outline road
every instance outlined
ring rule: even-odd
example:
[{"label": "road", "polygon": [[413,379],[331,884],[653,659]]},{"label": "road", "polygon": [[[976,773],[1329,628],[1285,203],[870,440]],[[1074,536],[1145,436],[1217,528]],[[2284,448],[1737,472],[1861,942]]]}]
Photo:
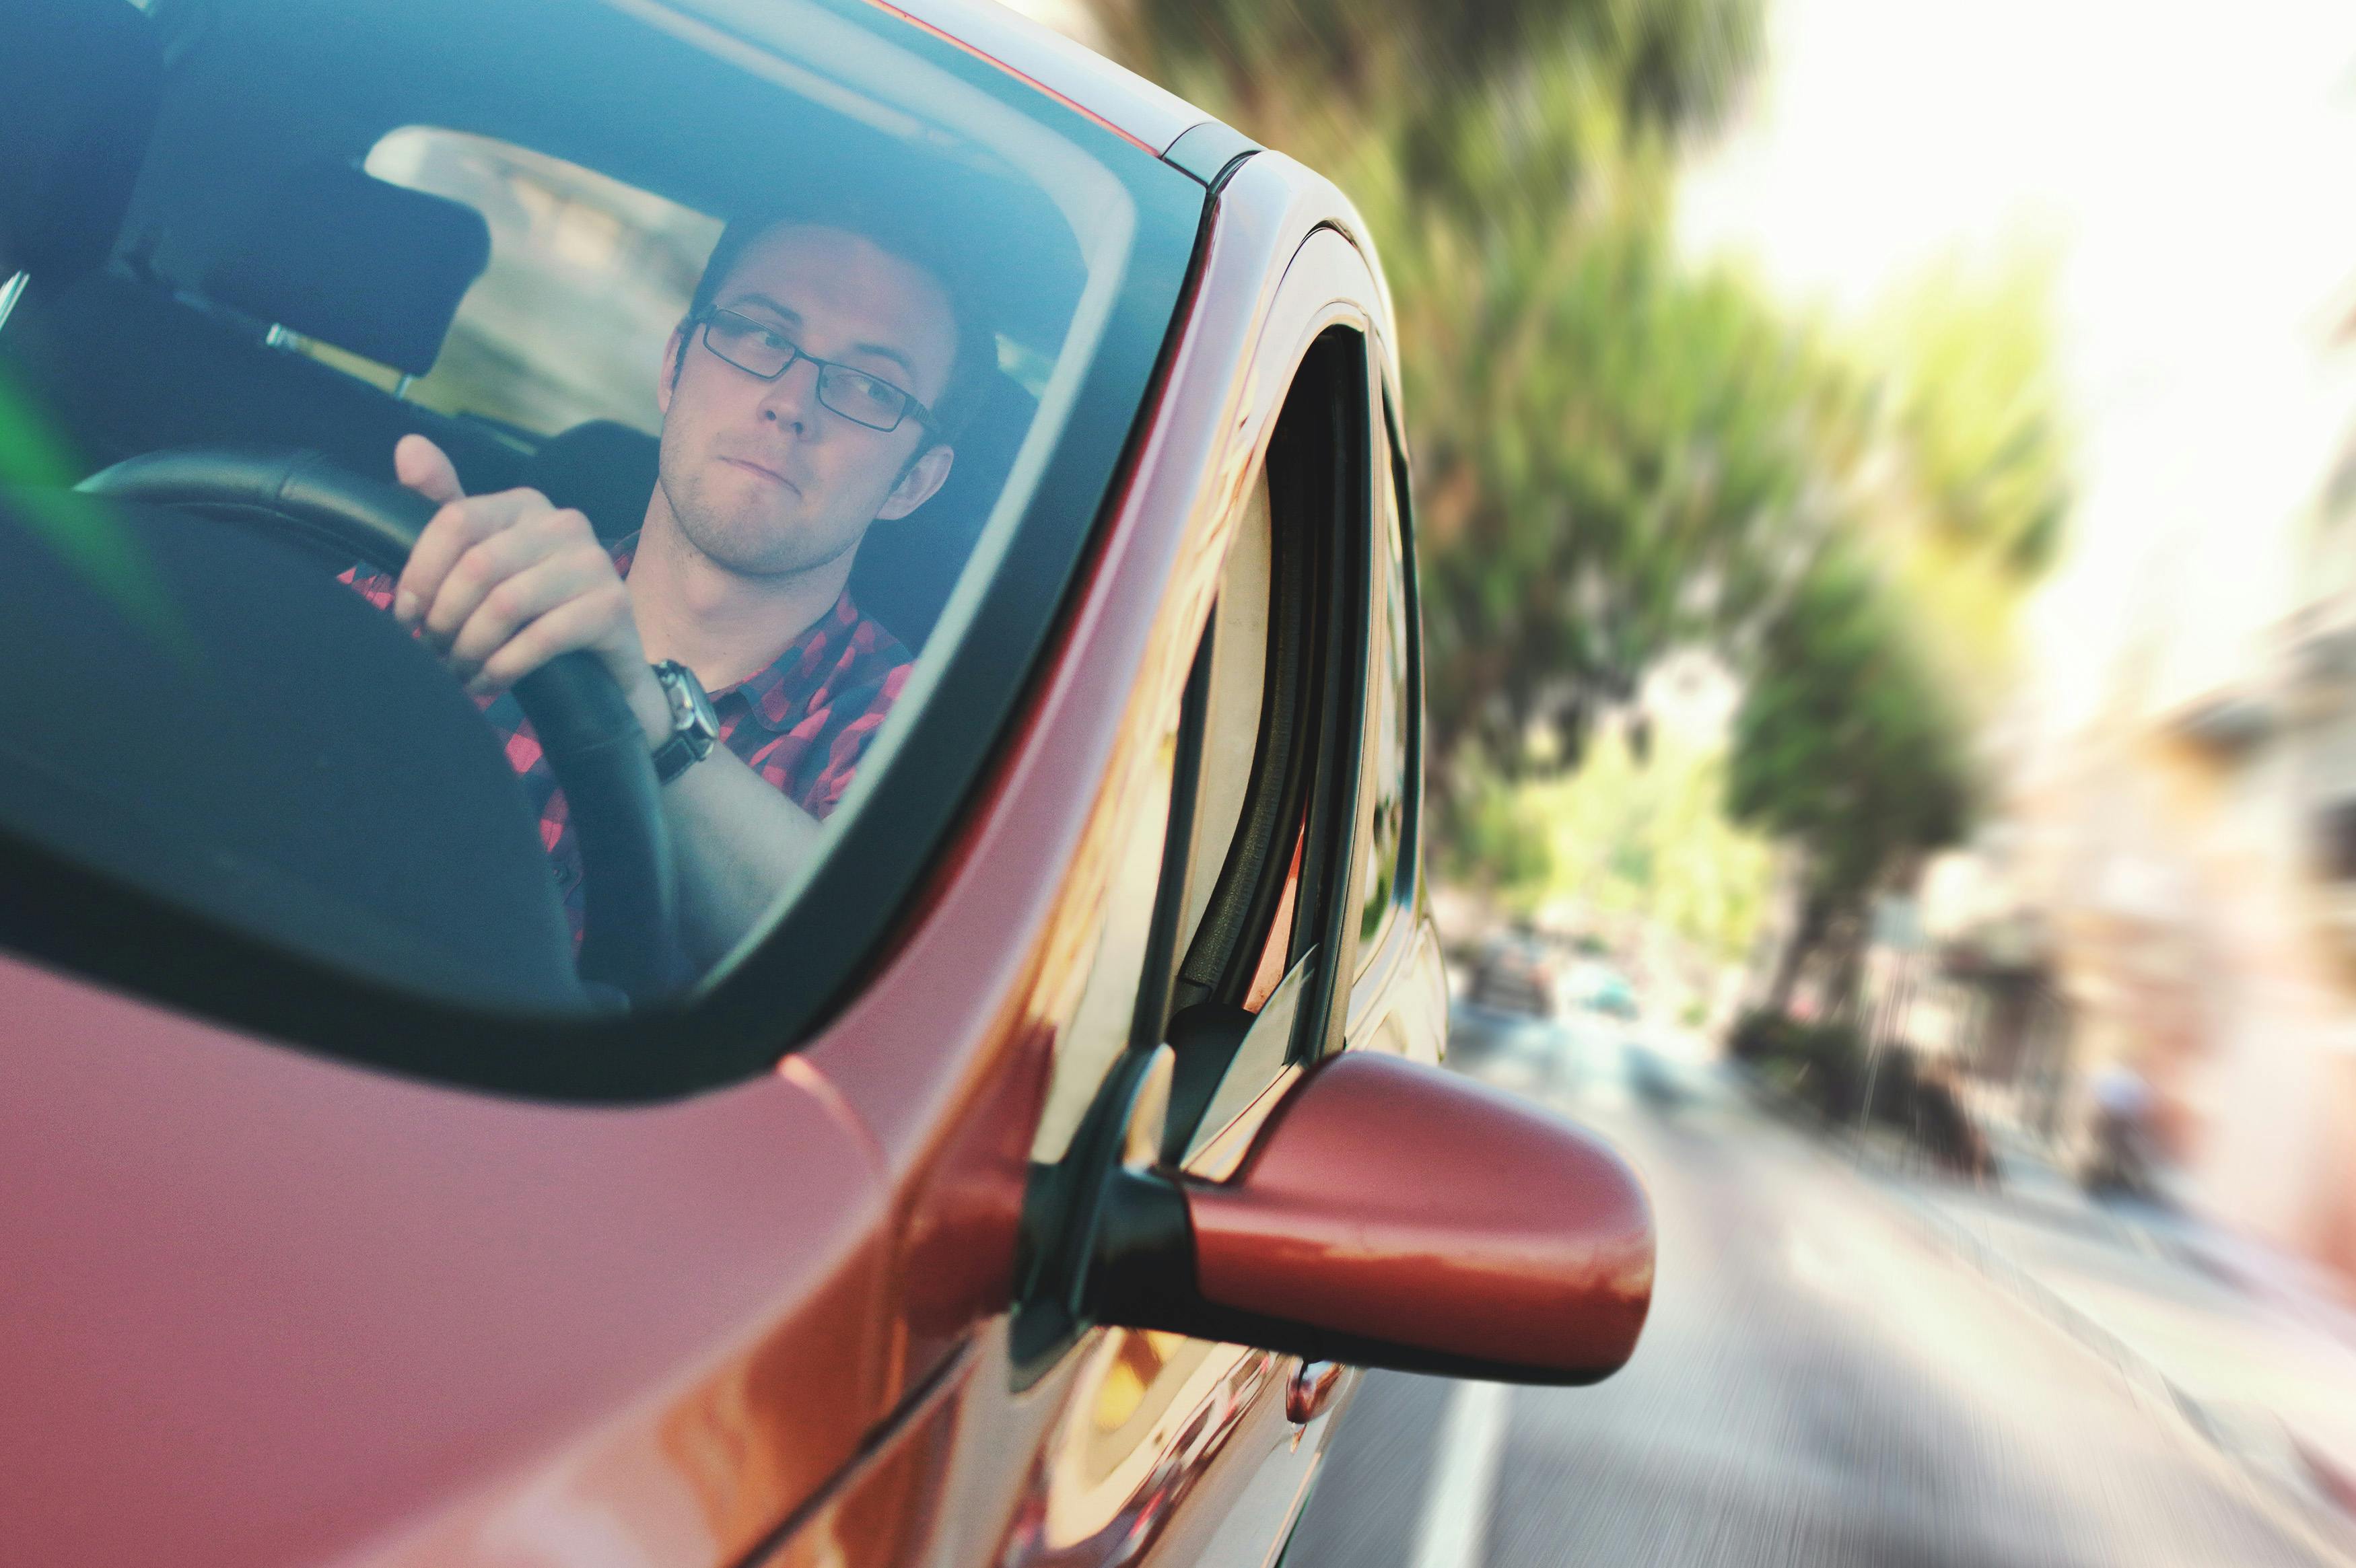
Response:
[{"label": "road", "polygon": [[2253,1485],[2106,1363],[1941,1249],[1844,1160],[1755,1109],[1708,1065],[1661,1054],[1607,1019],[1553,1024],[1468,1013],[1452,1045],[1458,1069],[1549,1101],[1612,1140],[1644,1175],[1655,1205],[1661,1245],[1655,1307],[1635,1360],[1617,1377],[1590,1390],[1512,1389],[1383,1373],[1367,1377],[1338,1433],[1286,1568],[1544,1568],[1558,1564],[1794,1565],[1797,1568],[2206,1564],[2240,1568],[2333,1562]]}]

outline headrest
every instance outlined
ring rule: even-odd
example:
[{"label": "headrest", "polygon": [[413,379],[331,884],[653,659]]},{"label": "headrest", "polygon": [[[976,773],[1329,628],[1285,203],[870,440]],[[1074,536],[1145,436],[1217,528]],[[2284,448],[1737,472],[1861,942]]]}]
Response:
[{"label": "headrest", "polygon": [[927,640],[975,547],[1036,411],[1035,399],[1002,372],[993,372],[981,389],[972,420],[956,443],[956,458],[940,491],[904,518],[873,523],[860,549],[849,586],[859,606],[916,651]]},{"label": "headrest", "polygon": [[659,443],[657,438],[616,421],[591,420],[542,441],[528,467],[525,479],[559,507],[577,509],[586,515],[599,538],[611,544],[640,528],[659,475]]},{"label": "headrest", "polygon": [[160,104],[165,71],[161,46],[145,15],[124,0],[0,0],[0,280],[21,269],[50,286],[102,264],[121,229]]},{"label": "headrest", "polygon": [[316,165],[301,169],[282,182],[264,203],[238,251],[213,266],[204,289],[216,302],[412,375],[430,372],[465,292],[487,266],[491,240],[482,214],[463,203],[391,185],[345,165]]}]

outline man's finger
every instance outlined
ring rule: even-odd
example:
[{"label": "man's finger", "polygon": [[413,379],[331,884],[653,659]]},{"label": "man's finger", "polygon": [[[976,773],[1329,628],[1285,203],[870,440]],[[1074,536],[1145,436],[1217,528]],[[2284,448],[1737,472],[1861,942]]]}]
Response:
[{"label": "man's finger", "polygon": [[437,445],[421,434],[412,433],[400,438],[394,452],[394,470],[401,484],[440,506],[463,498],[464,494],[454,464]]},{"label": "man's finger", "polygon": [[[444,507],[464,498],[464,494],[454,465],[440,447],[421,434],[412,433],[398,440],[393,455],[395,474],[399,483]],[[430,594],[422,594],[412,581],[412,573],[405,571],[396,591],[392,610],[397,621],[405,626],[413,625],[430,601]]]},{"label": "man's finger", "polygon": [[474,581],[467,603],[443,605],[459,565],[477,547],[535,516],[551,516],[545,497],[532,490],[513,490],[450,502],[427,524],[402,575],[394,606],[396,617],[410,627],[424,623],[440,636],[453,635],[479,600],[480,593],[508,573],[492,571]]},{"label": "man's finger", "polygon": [[612,588],[573,597],[532,621],[488,658],[467,687],[472,693],[485,695],[502,690],[562,653],[588,649],[603,650],[614,637],[618,615],[627,615],[626,590],[616,580]]},{"label": "man's finger", "polygon": [[604,552],[591,545],[586,550],[548,555],[515,571],[488,591],[451,638],[444,657],[461,679],[470,679],[479,667],[530,623],[573,600],[593,592],[612,600],[607,591],[618,586],[618,579]]}]

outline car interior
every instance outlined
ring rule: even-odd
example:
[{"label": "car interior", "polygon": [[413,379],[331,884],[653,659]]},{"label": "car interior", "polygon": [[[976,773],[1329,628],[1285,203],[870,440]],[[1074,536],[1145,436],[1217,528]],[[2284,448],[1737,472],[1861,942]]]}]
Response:
[{"label": "car interior", "polygon": [[[1059,207],[995,156],[842,91],[804,93],[603,3],[485,7],[447,0],[323,8],[296,0],[71,0],[46,9],[7,74],[19,111],[0,123],[0,158],[12,169],[0,263],[27,279],[0,326],[0,394],[25,432],[8,469],[4,656],[14,668],[74,669],[76,689],[120,694],[59,718],[21,681],[0,763],[0,826],[112,876],[360,976],[475,1004],[524,1009],[616,1005],[615,991],[575,977],[532,821],[489,733],[451,681],[324,572],[295,571],[284,539],[69,495],[60,488],[125,460],[172,449],[306,450],[349,475],[390,482],[394,442],[416,431],[448,452],[470,493],[529,485],[586,513],[606,539],[635,532],[656,479],[657,435],[614,419],[538,431],[495,414],[425,407],[403,395],[435,366],[461,304],[492,257],[492,228],[475,208],[367,173],[369,150],[402,126],[446,126],[568,161],[717,219],[785,183],[899,191],[970,235],[966,293],[990,313],[1007,364],[1054,364],[1087,274]],[[946,485],[916,514],[870,533],[851,583],[860,606],[921,654],[996,503],[1037,408],[1036,387],[996,370]]]}]

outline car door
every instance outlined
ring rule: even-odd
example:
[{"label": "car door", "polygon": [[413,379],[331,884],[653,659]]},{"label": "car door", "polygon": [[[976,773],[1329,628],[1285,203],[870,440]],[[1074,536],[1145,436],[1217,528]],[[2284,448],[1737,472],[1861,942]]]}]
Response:
[{"label": "car door", "polygon": [[[1337,233],[1314,236],[1287,285],[1329,296],[1295,325],[1312,327],[1233,517],[1212,605],[1170,739],[1171,783],[1156,877],[1119,906],[1149,918],[1128,1046],[1088,1086],[1086,1065],[1057,1080],[1033,1154],[1044,1208],[1075,1235],[1074,1215],[1111,1161],[1152,1162],[1212,1177],[1229,1171],[1307,1062],[1338,1047],[1361,922],[1352,896],[1362,827],[1376,456],[1368,322],[1348,305],[1372,297],[1364,269]],[[1006,1563],[1258,1563],[1268,1561],[1301,1505],[1341,1392],[1333,1371],[1269,1352],[1146,1329],[1082,1328],[1060,1344],[1087,1307],[1074,1256],[1049,1244],[1035,1260],[1014,1324],[1016,1357],[1076,1362]]]},{"label": "car door", "polygon": [[[865,1464],[777,1546],[775,1563],[1265,1563],[1282,1544],[1332,1422],[1335,1381],[1305,1422],[1288,1419],[1288,1393],[1307,1392],[1292,1358],[1177,1335],[1094,1327],[1087,1303],[1086,1196],[1126,1158],[1228,1168],[1309,1061],[1339,1047],[1359,923],[1348,901],[1361,802],[1377,397],[1369,353],[1376,289],[1355,247],[1333,228],[1314,228],[1273,268],[1248,257],[1295,221],[1298,173],[1272,169],[1237,207],[1226,259],[1215,248],[1197,315],[1240,327],[1216,385],[1194,383],[1217,422],[1183,432],[1195,445],[1183,486],[1209,502],[1111,539],[1107,571],[1120,572],[1160,527],[1174,567],[1159,588],[1128,736],[1106,768],[1092,827],[1071,853],[1071,892],[1049,920],[1029,1016],[1052,1020],[1001,1054],[952,1124],[937,1124],[907,1206],[896,1316],[909,1393]],[[887,1162],[909,1097],[880,1087],[874,1015],[920,1020],[921,1009],[886,980],[843,1026],[844,1048],[822,1042],[797,1060],[882,1128]],[[1013,1272],[986,1253],[997,1178],[1011,1157],[1028,1170]],[[993,1114],[1029,1096],[1023,1147],[1012,1147]],[[1142,1078],[1176,1117],[1129,1105]],[[896,967],[922,974],[923,935]],[[1071,679],[1096,667],[1066,654]],[[934,925],[953,924],[955,889]]]}]

